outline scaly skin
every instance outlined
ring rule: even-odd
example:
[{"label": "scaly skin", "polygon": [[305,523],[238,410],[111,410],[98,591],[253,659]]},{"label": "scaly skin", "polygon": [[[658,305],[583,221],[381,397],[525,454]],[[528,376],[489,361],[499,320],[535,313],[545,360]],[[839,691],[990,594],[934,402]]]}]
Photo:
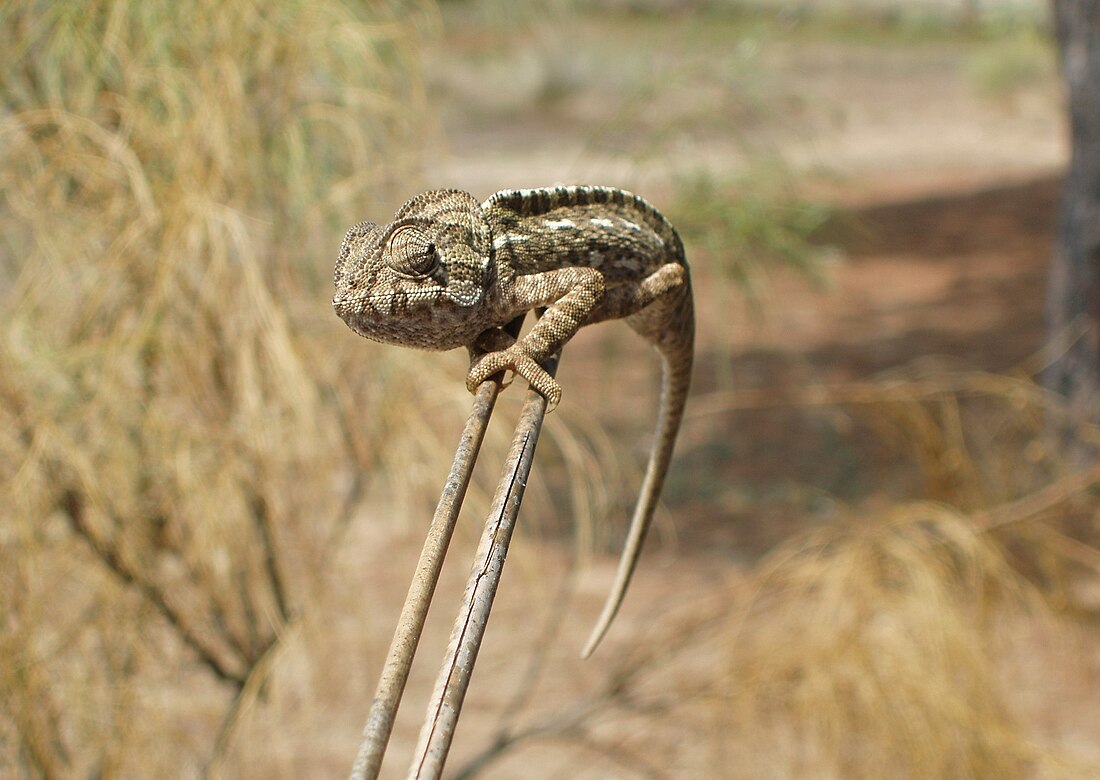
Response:
[{"label": "scaly skin", "polygon": [[[500,191],[480,205],[470,194],[455,190],[427,191],[406,203],[387,226],[361,222],[346,234],[335,272],[334,309],[354,331],[373,340],[436,351],[467,346],[486,353],[473,362],[466,380],[470,391],[496,373],[512,369],[547,399],[552,409],[560,401],[561,387],[538,364],[559,350],[582,326],[619,317],[660,351],[664,363],[658,421],[646,472],[612,591],[582,655],[586,657],[595,649],[619,609],[634,570],[664,482],[688,394],[693,357],[694,319],[690,278],[680,237],[666,219],[644,200],[624,191],[599,186]],[[527,334],[516,342],[501,329],[518,315],[540,307],[546,310]]]}]

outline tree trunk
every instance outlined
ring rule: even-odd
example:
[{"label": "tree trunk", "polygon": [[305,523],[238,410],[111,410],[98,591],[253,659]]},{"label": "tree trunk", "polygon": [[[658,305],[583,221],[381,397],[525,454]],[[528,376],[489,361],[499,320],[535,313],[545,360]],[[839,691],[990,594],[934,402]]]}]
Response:
[{"label": "tree trunk", "polygon": [[1100,423],[1100,0],[1054,0],[1053,5],[1061,68],[1067,91],[1072,149],[1071,161],[1066,176],[1048,294],[1048,314],[1051,340],[1056,348],[1056,358],[1046,373],[1046,385],[1067,398],[1074,423]]}]

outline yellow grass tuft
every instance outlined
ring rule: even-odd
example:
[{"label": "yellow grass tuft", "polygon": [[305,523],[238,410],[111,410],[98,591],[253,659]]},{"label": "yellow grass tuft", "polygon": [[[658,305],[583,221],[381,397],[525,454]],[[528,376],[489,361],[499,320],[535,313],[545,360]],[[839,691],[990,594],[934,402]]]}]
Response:
[{"label": "yellow grass tuft", "polygon": [[1023,607],[1034,598],[989,538],[979,534],[967,518],[939,504],[902,506],[885,516],[852,527],[824,529],[782,547],[754,573],[751,598],[735,618],[725,642],[728,652],[725,698],[748,765],[798,777],[907,777],[1028,777],[1041,755],[1010,712],[996,670],[996,617],[1001,606]]}]

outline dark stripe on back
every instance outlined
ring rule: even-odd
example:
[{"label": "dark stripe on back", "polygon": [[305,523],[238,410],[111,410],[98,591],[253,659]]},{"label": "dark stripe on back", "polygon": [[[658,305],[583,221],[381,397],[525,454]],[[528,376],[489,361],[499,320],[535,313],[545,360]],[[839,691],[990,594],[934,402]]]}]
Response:
[{"label": "dark stripe on back", "polygon": [[514,212],[523,217],[538,216],[563,206],[582,206],[608,203],[633,208],[652,217],[659,223],[668,224],[664,215],[642,198],[627,191],[615,188],[596,186],[571,186],[563,187],[516,190],[503,190],[492,195],[482,206],[489,207],[501,207]]},{"label": "dark stripe on back", "polygon": [[[664,215],[641,197],[622,189],[600,186],[579,185],[544,188],[500,191],[492,195],[482,204],[482,208],[497,208],[509,211],[521,218],[539,217],[561,207],[610,204],[637,211],[648,219],[653,228],[680,244],[680,239],[674,228]],[[676,252],[683,257],[682,243]]]}]

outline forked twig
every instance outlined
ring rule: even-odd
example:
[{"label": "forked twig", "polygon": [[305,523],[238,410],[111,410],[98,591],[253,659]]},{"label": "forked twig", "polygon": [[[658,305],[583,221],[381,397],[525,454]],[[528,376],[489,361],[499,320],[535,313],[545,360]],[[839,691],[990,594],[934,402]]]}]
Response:
[{"label": "forked twig", "polygon": [[[454,626],[445,659],[428,706],[426,718],[408,775],[419,780],[437,778],[441,775],[502,573],[506,555],[532,464],[535,448],[547,407],[546,399],[531,389],[523,407],[467,584],[462,607]],[[552,376],[558,360],[553,357],[545,367]]]},{"label": "forked twig", "polygon": [[430,527],[410,586],[378,685],[351,775],[351,780],[369,780],[377,777],[429,607],[482,441],[501,385],[498,379],[491,379],[479,387]]},{"label": "forked twig", "polygon": [[[372,780],[378,776],[426,617],[455,525],[501,385],[500,378],[492,378],[479,386],[416,568],[375,694],[350,780]],[[498,500],[502,491],[514,497],[514,507],[507,522],[509,537],[531,465],[531,459],[546,405],[543,398],[532,391],[524,407],[516,435],[518,442],[524,429],[521,466],[506,466],[505,475],[513,474],[523,482],[517,493],[498,486]],[[450,725],[445,731],[448,746],[465,690],[464,685]],[[523,319],[521,315],[504,329],[513,336],[517,336]],[[481,620],[481,630],[476,640],[479,645],[492,600],[490,595]],[[505,541],[492,587],[494,595],[507,544]],[[490,515],[490,526],[501,512],[496,501]],[[545,368],[552,376],[557,363],[555,356]],[[442,759],[435,773],[423,777],[437,777],[442,768]],[[460,615],[459,624],[470,620]],[[510,455],[507,465],[514,463]]]}]

